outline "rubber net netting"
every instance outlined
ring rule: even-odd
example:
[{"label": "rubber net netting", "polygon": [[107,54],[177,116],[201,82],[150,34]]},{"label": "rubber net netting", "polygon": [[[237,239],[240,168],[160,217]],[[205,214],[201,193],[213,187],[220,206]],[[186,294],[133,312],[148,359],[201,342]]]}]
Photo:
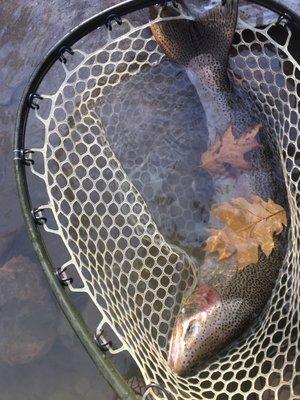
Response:
[{"label": "rubber net netting", "polygon": [[[173,229],[174,220],[179,228],[178,237],[202,230],[196,216],[186,219],[184,209],[195,206],[195,200],[191,194],[191,204],[184,204],[180,194],[189,192],[189,176],[176,177],[171,168],[163,185],[157,178],[164,166],[184,157],[184,150],[191,148],[186,137],[182,140],[182,129],[191,134],[201,125],[198,111],[199,101],[193,87],[181,68],[168,61],[151,35],[150,23],[134,24],[125,19],[121,28],[116,26],[98,49],[90,54],[74,47],[74,56],[80,56],[80,62],[73,66],[63,64],[65,77],[59,89],[53,94],[41,93],[50,103],[48,116],[44,116],[36,109],[36,115],[45,127],[44,146],[32,150],[42,155],[45,170],[39,173],[32,165],[32,172],[44,180],[49,198],[47,206],[53,214],[58,228],[53,230],[45,225],[45,229],[60,236],[71,258],[64,266],[73,265],[81,279],[81,285],[71,285],[71,290],[87,293],[101,313],[101,327],[106,324],[110,325],[122,344],[122,350],[128,351],[136,362],[146,383],[159,383],[178,399],[248,399],[299,398],[300,392],[296,371],[299,366],[299,254],[299,159],[300,143],[297,135],[299,128],[300,71],[297,64],[289,52],[290,32],[288,27],[281,28],[286,32],[284,43],[279,43],[272,34],[272,27],[258,29],[240,21],[230,56],[230,74],[251,96],[266,119],[280,149],[282,168],[286,182],[291,218],[289,247],[270,301],[262,316],[244,336],[191,377],[178,377],[171,371],[166,362],[169,339],[173,323],[185,291],[193,286],[197,272],[176,244],[165,238]],[[177,152],[168,152],[170,140],[177,143]],[[153,105],[157,102],[160,112],[153,119]],[[167,195],[171,181],[176,190]],[[162,142],[159,133],[163,131],[168,132]],[[129,128],[135,124],[134,135]],[[177,18],[187,18],[182,13]],[[176,112],[182,116],[175,119]],[[134,140],[125,140],[133,136]]]}]

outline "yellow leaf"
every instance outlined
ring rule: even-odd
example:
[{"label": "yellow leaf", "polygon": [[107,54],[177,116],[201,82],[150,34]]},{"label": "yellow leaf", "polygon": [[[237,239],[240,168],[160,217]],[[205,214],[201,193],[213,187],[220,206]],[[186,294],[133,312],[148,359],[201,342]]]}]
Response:
[{"label": "yellow leaf", "polygon": [[213,208],[212,213],[215,217],[222,221],[225,225],[223,229],[212,229],[205,248],[206,251],[212,253],[217,252],[219,257],[219,261],[227,259],[236,254],[238,268],[242,269],[251,264],[257,264],[258,260],[258,251],[260,247],[268,258],[275,246],[274,239],[274,235],[279,235],[287,224],[287,220],[286,213],[283,207],[275,203],[270,198],[267,202],[257,196],[253,196],[250,202],[243,198],[236,198],[227,203],[223,203]]}]

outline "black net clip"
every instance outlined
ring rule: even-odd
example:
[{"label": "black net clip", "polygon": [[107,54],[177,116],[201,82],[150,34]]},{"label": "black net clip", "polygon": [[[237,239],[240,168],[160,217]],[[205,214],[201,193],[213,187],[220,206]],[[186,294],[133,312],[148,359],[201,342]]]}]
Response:
[{"label": "black net clip", "polygon": [[31,93],[29,96],[28,102],[31,109],[32,108],[34,110],[38,110],[40,107],[38,103],[34,101],[36,100],[35,99],[43,100],[43,97],[40,95],[36,93]]},{"label": "black net clip", "polygon": [[61,63],[66,64],[67,62],[67,60],[64,54],[67,53],[71,55],[74,55],[74,51],[69,47],[67,46],[63,46],[59,51],[59,58],[58,58],[60,62],[63,62]]},{"label": "black net clip", "polygon": [[34,165],[34,160],[30,157],[27,156],[35,153],[33,152],[35,151],[28,149],[21,149],[19,150],[14,150],[14,159],[17,160],[21,160],[23,164],[27,166]]},{"label": "black net clip", "polygon": [[291,23],[293,22],[293,20],[291,16],[287,13],[284,13],[280,14],[276,22],[275,26],[282,25],[284,27],[285,27]]},{"label": "black net clip", "polygon": [[105,24],[107,29],[110,31],[112,31],[112,23],[115,21],[118,25],[122,25],[122,18],[116,14],[112,14],[108,16]]},{"label": "black net clip", "polygon": [[103,353],[109,351],[109,347],[112,347],[112,341],[104,342],[101,339],[102,334],[103,336],[103,330],[99,330],[101,331],[99,333],[95,333],[94,338],[95,341],[98,346]]},{"label": "black net clip", "polygon": [[62,286],[66,287],[73,283],[73,279],[72,277],[68,278],[63,277],[63,273],[66,271],[67,267],[63,267],[65,268],[58,268],[55,274],[59,281]]},{"label": "black net clip", "polygon": [[176,399],[173,394],[172,394],[169,392],[164,388],[158,384],[154,383],[149,383],[151,384],[147,385],[145,389],[146,389],[145,394],[142,399],[143,400],[147,398],[146,394],[150,389],[154,389],[158,392],[159,392],[164,395],[164,398],[168,400],[176,400]]},{"label": "black net clip", "polygon": [[44,214],[42,214],[44,210],[43,208],[36,208],[31,211],[34,221],[37,225],[43,225],[47,222],[47,218],[42,215]]}]

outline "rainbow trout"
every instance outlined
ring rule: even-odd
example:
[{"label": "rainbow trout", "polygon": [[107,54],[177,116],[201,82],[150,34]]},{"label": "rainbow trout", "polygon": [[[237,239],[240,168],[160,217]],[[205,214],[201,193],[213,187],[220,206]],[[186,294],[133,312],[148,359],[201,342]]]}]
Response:
[{"label": "rainbow trout", "polygon": [[[214,143],[217,137],[223,137],[231,128],[234,138],[241,138],[252,130],[258,131],[261,146],[247,153],[249,169],[238,168],[226,163],[220,168],[211,168],[215,189],[214,203],[218,204],[238,197],[249,198],[254,194],[265,200],[270,199],[286,208],[286,195],[283,180],[277,166],[280,162],[260,121],[253,111],[253,105],[240,88],[233,85],[227,73],[229,50],[233,40],[237,20],[238,0],[228,0],[224,5],[218,5],[206,13],[191,19],[171,19],[153,23],[152,32],[156,40],[165,53],[171,60],[184,67],[199,96],[206,114],[209,135],[208,143]],[[206,254],[203,265],[199,267],[199,283],[189,296],[184,300],[174,326],[170,343],[168,362],[171,368],[179,375],[185,375],[202,362],[213,355],[236,337],[261,311],[269,299],[284,258],[287,242],[287,235],[284,231],[275,241],[275,247],[268,258],[260,251],[258,263],[250,265],[239,271],[235,260],[218,261],[213,255]],[[174,16],[174,10],[170,7],[165,7],[162,16]],[[212,228],[216,222],[211,215],[209,224]],[[156,10],[152,8],[150,13],[153,18]]]}]

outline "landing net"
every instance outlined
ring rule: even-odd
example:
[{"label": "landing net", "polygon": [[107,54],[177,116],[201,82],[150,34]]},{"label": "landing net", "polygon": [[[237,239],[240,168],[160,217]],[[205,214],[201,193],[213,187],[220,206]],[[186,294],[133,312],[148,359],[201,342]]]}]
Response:
[{"label": "landing net", "polygon": [[[73,291],[86,293],[99,311],[98,333],[109,324],[121,344],[120,351],[127,351],[136,362],[146,384],[157,383],[177,399],[249,399],[295,399],[300,396],[300,383],[297,379],[296,366],[299,372],[299,284],[300,280],[299,239],[299,158],[300,152],[299,132],[300,76],[299,65],[290,53],[291,32],[287,24],[281,23],[282,35],[273,34],[274,24],[263,29],[250,26],[240,20],[230,58],[230,73],[237,84],[242,86],[254,100],[267,122],[281,154],[280,160],[286,184],[291,217],[289,247],[270,301],[261,317],[247,333],[191,377],[178,377],[171,371],[166,362],[169,340],[174,320],[186,290],[193,286],[197,272],[178,247],[166,239],[169,229],[167,216],[150,209],[147,201],[165,190],[153,187],[148,159],[139,159],[137,152],[121,139],[130,134],[130,119],[140,120],[139,131],[142,138],[140,145],[149,146],[161,129],[168,129],[168,123],[172,125],[168,98],[165,104],[165,119],[159,117],[154,125],[143,110],[149,100],[149,85],[155,85],[160,101],[171,92],[176,99],[173,110],[183,107],[186,100],[194,93],[190,82],[178,67],[167,60],[152,36],[146,9],[137,16],[123,20],[123,25],[113,24],[113,31],[101,30],[101,46],[91,52],[72,46],[72,55],[65,54],[68,62],[60,64],[65,76],[55,93],[40,92],[42,99],[34,98],[42,106],[34,112],[44,128],[43,145],[31,148],[34,157],[42,157],[42,169],[32,164],[30,170],[44,182],[50,201],[38,208],[51,212],[56,224],[55,229],[44,223],[45,230],[60,237],[70,258],[59,270],[64,281],[76,271],[78,278],[68,287]],[[195,109],[184,122],[187,131],[199,122]],[[179,208],[173,211],[184,225],[184,214]],[[182,143],[174,126],[173,139],[178,141],[178,152]],[[187,18],[179,7],[178,16],[171,18]],[[184,185],[184,178],[178,182],[178,194]],[[156,163],[152,160],[151,165],[161,165],[158,153]],[[190,225],[191,232],[198,227]]]}]

